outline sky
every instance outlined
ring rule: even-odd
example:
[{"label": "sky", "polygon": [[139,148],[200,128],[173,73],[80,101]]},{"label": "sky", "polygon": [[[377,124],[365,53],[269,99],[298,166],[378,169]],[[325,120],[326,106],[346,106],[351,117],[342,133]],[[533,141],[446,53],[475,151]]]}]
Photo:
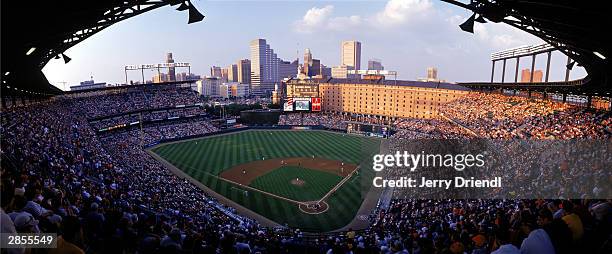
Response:
[{"label": "sky", "polygon": [[[205,17],[203,21],[187,25],[188,11],[181,12],[170,6],[165,6],[117,23],[88,38],[64,52],[73,60],[65,65],[62,59],[53,59],[42,69],[50,83],[64,90],[92,77],[96,82],[125,83],[124,65],[163,63],[167,52],[172,52],[175,62],[187,62],[191,64],[191,72],[200,75],[210,75],[210,66],[225,66],[249,57],[249,41],[264,37],[282,60],[294,60],[298,55],[302,63],[304,48],[310,48],[314,58],[329,67],[340,65],[340,45],[343,40],[356,40],[362,43],[361,65],[366,66],[369,59],[380,59],[386,70],[398,71],[398,79],[413,80],[426,76],[426,67],[438,67],[438,78],[453,82],[490,81],[491,69],[490,53],[515,47],[543,43],[539,38],[502,23],[476,23],[473,34],[462,31],[457,27],[473,13],[466,10],[437,0],[339,0],[333,1],[301,0],[192,0],[194,4]],[[567,57],[556,51],[552,57],[550,80],[564,80]],[[515,61],[508,61],[506,71],[506,80],[513,79]],[[582,68],[575,67],[569,79],[581,78],[586,74]],[[545,69],[545,55],[539,55],[536,61],[536,69]],[[128,80],[139,81],[141,77],[139,71],[128,72]],[[501,80],[501,63],[496,65],[496,80]],[[522,60],[519,69],[530,68],[530,61]],[[145,71],[145,78],[150,79],[157,71]],[[180,69],[176,72],[188,72]]]}]

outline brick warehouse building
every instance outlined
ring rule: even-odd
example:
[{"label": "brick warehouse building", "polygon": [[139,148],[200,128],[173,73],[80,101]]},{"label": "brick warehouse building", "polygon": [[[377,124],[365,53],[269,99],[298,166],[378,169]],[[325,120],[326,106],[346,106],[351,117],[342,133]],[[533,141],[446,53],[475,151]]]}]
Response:
[{"label": "brick warehouse building", "polygon": [[435,118],[439,106],[458,98],[467,93],[469,89],[455,84],[435,82],[422,82],[416,81],[373,79],[341,79],[332,78],[328,79],[289,79],[285,85],[286,89],[285,98],[300,97],[304,98],[313,97],[321,97],[322,111],[333,112],[342,112],[391,118]]}]

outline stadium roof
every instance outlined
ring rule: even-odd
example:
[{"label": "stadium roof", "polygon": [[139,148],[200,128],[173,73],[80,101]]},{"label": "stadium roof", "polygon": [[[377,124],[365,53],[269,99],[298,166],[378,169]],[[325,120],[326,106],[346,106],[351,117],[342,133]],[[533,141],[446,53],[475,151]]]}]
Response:
[{"label": "stadium roof", "polygon": [[471,10],[477,14],[470,18],[472,26],[474,21],[479,22],[482,16],[490,22],[498,23],[502,22],[532,34],[544,40],[577,62],[578,66],[583,66],[588,73],[584,86],[596,91],[612,91],[612,65],[609,60],[612,55],[612,37],[608,35],[612,22],[610,16],[609,1],[587,0],[583,1],[567,0],[534,0],[530,1],[516,0],[473,0],[467,1],[441,0]]},{"label": "stadium roof", "polygon": [[301,80],[292,78],[286,81],[287,83],[295,82],[306,85],[311,84],[313,85],[321,83],[325,83],[336,84],[340,85],[343,84],[360,84],[377,85],[400,86],[404,86],[424,88],[447,89],[452,90],[456,90],[469,91],[470,89],[466,87],[456,84],[443,82],[424,82],[420,81],[400,80],[387,80],[379,79],[375,80],[361,79],[328,78],[322,79],[311,79]]},{"label": "stadium roof", "polygon": [[431,88],[467,91],[471,89],[456,84],[443,82],[424,82],[420,81],[400,80],[394,80],[390,79],[388,80],[376,81],[360,79],[347,79],[331,78],[327,80],[321,80],[320,82],[336,84],[367,84],[397,86],[405,86],[425,88]]},{"label": "stadium roof", "polygon": [[70,60],[62,55],[66,50],[107,27],[120,21],[163,6],[181,4],[178,10],[189,10],[189,23],[200,21],[203,17],[188,0],[109,0],[97,1],[63,0],[61,1],[2,1],[1,15],[2,55],[1,75],[3,81],[2,92],[38,95],[56,94],[62,91],[49,84],[41,69],[53,58],[62,58]]}]

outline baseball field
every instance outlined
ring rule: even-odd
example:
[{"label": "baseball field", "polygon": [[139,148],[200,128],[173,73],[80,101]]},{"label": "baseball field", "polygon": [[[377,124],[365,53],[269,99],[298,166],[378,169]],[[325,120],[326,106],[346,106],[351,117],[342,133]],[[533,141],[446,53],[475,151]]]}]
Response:
[{"label": "baseball field", "polygon": [[368,191],[373,173],[371,169],[371,155],[378,152],[380,140],[378,139],[324,131],[304,130],[250,130],[158,145],[150,150],[160,158],[219,194],[250,210],[279,224],[315,232],[323,232],[341,228],[353,220]]}]

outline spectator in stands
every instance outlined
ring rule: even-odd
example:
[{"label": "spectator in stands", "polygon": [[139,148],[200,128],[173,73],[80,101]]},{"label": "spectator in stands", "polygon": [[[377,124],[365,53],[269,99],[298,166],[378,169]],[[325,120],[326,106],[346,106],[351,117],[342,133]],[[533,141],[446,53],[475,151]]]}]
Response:
[{"label": "spectator in stands", "polygon": [[57,239],[57,248],[49,250],[48,254],[65,254],[63,253],[72,254],[84,254],[85,252],[76,244],[79,240],[83,238],[80,221],[75,216],[69,216],[62,222],[61,233]]},{"label": "spectator in stands", "polygon": [[511,242],[509,229],[507,228],[498,228],[495,233],[495,239],[494,246],[497,246],[497,250],[496,248],[491,254],[519,254],[521,253],[519,249],[514,245]]},{"label": "spectator in stands", "polygon": [[567,224],[572,233],[572,237],[575,242],[581,240],[584,233],[584,229],[583,224],[580,217],[574,213],[574,204],[568,200],[564,200],[562,204],[564,213],[563,211],[564,216],[562,217],[563,221]]}]

